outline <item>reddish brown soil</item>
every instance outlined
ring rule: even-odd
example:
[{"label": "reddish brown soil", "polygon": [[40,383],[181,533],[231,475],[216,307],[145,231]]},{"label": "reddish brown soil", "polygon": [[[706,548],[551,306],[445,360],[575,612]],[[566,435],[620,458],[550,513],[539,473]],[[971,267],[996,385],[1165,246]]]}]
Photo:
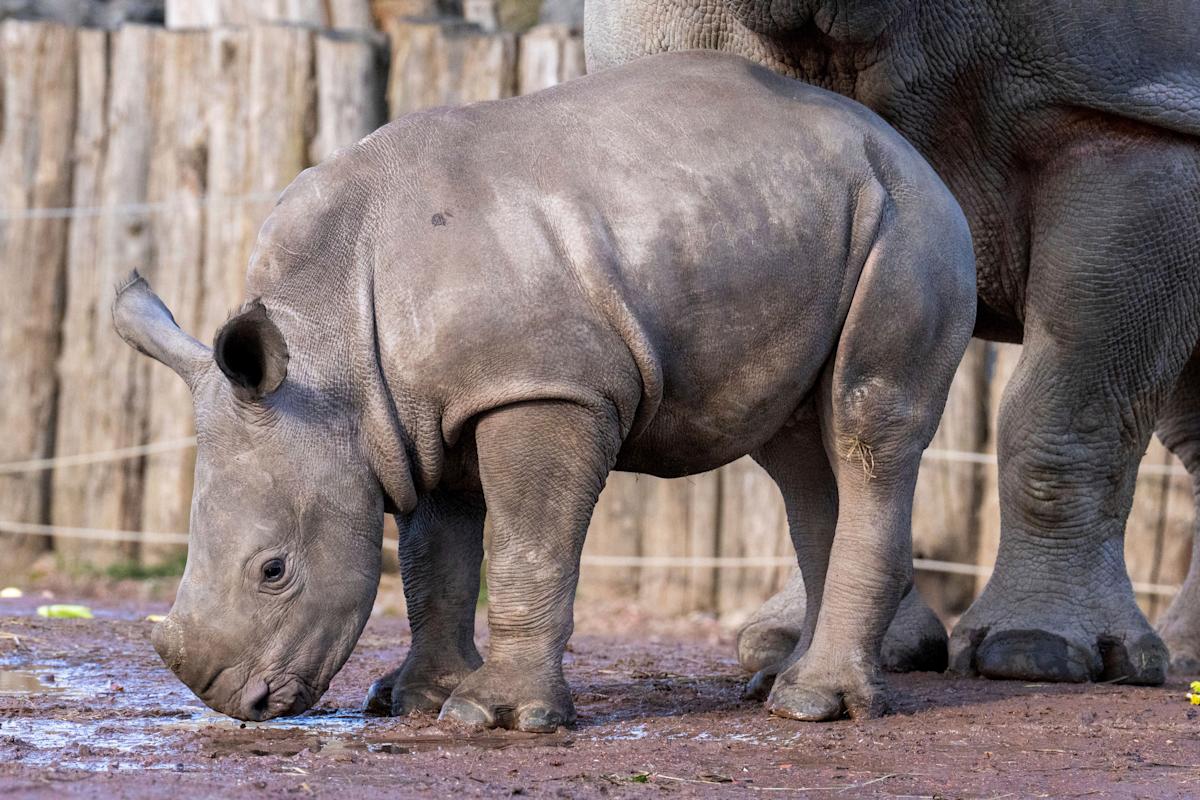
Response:
[{"label": "reddish brown soil", "polygon": [[[893,677],[895,714],[878,720],[812,725],[772,718],[757,704],[739,699],[744,677],[732,657],[732,639],[706,620],[655,622],[629,611],[582,609],[566,667],[581,717],[576,729],[543,736],[460,730],[431,718],[366,719],[356,710],[370,681],[400,661],[409,642],[405,622],[391,615],[373,619],[351,659],[316,710],[300,718],[246,726],[208,712],[162,665],[148,643],[146,613],[165,611],[165,604],[96,600],[98,619],[88,621],[43,620],[33,615],[38,599],[0,600],[0,797],[295,797],[472,796],[625,797],[691,796],[1176,798],[1200,796],[1200,708],[1187,705],[1182,679],[1164,688],[1040,685],[956,679],[930,674]],[[35,678],[51,689],[32,693],[12,691]]]}]

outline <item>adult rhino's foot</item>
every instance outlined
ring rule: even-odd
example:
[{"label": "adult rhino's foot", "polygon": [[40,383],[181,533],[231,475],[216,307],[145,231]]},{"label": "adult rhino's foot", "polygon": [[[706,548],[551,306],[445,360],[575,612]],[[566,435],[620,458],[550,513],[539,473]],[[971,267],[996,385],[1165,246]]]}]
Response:
[{"label": "adult rhino's foot", "polygon": [[[1169,656],[1166,647],[1136,606],[1127,576],[1122,572],[1118,575],[1094,575],[1085,580],[1045,579],[1040,586],[1026,564],[1019,577],[998,567],[986,589],[956,625],[950,640],[950,668],[954,673],[1001,679],[1056,682],[1108,681],[1157,686],[1165,680]],[[1099,552],[1088,555],[1099,560]]]},{"label": "adult rhino's foot", "polygon": [[804,721],[827,721],[841,718],[848,715],[856,719],[878,717],[887,711],[886,687],[876,670],[857,664],[804,657],[781,672],[776,678],[767,700],[767,709],[774,715]]},{"label": "adult rhino's foot", "polygon": [[1194,565],[1200,557],[1200,551],[1193,555],[1193,570],[1195,574],[1191,573],[1158,624],[1159,631],[1170,653],[1170,667],[1175,673],[1193,678],[1200,674],[1200,570],[1195,570]]},{"label": "adult rhino's foot", "polygon": [[499,666],[489,663],[473,673],[456,688],[442,707],[440,717],[473,726],[492,728],[497,727],[530,732],[554,732],[558,727],[574,725],[576,715],[570,692],[562,676],[538,674],[508,666]]},{"label": "adult rhino's foot", "polygon": [[403,665],[377,680],[369,688],[363,708],[365,713],[382,716],[401,716],[413,713],[437,713],[454,690],[482,663],[476,654],[474,659],[454,659],[452,663],[444,660],[415,658],[411,652]]},{"label": "adult rhino's foot", "polygon": [[792,655],[802,634],[805,616],[806,602],[803,580],[798,568],[792,574],[785,586],[763,604],[738,632],[737,641],[738,659],[743,668],[749,672],[758,673],[778,666]]}]

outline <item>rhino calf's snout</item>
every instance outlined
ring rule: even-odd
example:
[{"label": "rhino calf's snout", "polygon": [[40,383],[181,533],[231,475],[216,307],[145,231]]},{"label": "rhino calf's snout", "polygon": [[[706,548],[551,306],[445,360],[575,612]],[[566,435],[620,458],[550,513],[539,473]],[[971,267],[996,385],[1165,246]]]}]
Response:
[{"label": "rhino calf's snout", "polygon": [[257,721],[300,713],[312,703],[305,685],[293,678],[283,677],[274,688],[263,675],[251,671],[244,681],[238,679],[247,673],[242,670],[222,668],[206,659],[189,658],[187,643],[189,635],[202,641],[207,633],[170,615],[151,630],[151,641],[156,651],[170,669],[209,706],[218,711],[239,719]]}]

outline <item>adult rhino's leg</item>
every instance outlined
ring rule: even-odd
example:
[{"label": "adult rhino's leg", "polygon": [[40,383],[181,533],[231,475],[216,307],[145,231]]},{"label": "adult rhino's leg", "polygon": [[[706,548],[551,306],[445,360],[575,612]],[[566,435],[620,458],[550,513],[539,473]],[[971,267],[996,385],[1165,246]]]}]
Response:
[{"label": "adult rhino's leg", "polygon": [[[1200,346],[1191,356],[1158,422],[1157,432],[1160,438],[1182,461],[1192,478],[1196,505],[1200,510]],[[1172,669],[1182,674],[1193,676],[1200,672],[1200,513],[1198,511],[1190,566],[1183,585],[1158,624],[1158,628],[1169,650]]]},{"label": "adult rhino's leg", "polygon": [[1137,468],[1158,414],[1200,333],[1200,150],[1185,143],[1167,144],[1144,137],[1138,142],[1083,142],[1046,166],[1034,201],[1030,274],[1026,288],[1024,349],[1002,402],[999,430],[1001,538],[996,567],[985,590],[961,619],[951,638],[951,669],[998,678],[1062,681],[1117,680],[1143,684],[1161,684],[1167,668],[1167,651],[1136,605],[1123,557],[1124,526],[1130,509]]},{"label": "adult rhino's leg", "polygon": [[488,612],[490,639],[487,662],[459,685],[442,708],[442,717],[476,725],[546,732],[574,722],[575,711],[562,670],[562,654],[573,629],[573,604],[584,537],[597,499],[620,446],[619,426],[613,409],[593,410],[565,402],[532,402],[499,409],[480,418],[476,430],[479,471],[493,525],[488,556]]},{"label": "adult rhino's leg", "polygon": [[400,557],[403,586],[412,635],[412,646],[403,664],[371,685],[365,705],[367,712],[384,715],[399,715],[417,711],[437,712],[451,692],[483,662],[474,643],[475,611],[479,595],[485,509],[483,498],[478,494],[437,490],[422,499],[412,514],[397,516],[400,538]]},{"label": "adult rhino's leg", "polygon": [[[936,205],[927,201],[918,208],[898,199],[882,226],[859,282],[834,356],[821,384],[819,415],[824,458],[836,484],[837,518],[821,600],[809,648],[777,676],[767,702],[772,713],[801,720],[827,720],[843,715],[872,716],[886,709],[879,658],[882,642],[904,595],[912,583],[911,508],[921,454],[933,436],[956,369],[970,337],[974,316],[975,294],[970,243],[962,220],[949,213],[938,219]],[[897,309],[908,309],[901,324],[881,325],[881,319],[897,320]]]}]

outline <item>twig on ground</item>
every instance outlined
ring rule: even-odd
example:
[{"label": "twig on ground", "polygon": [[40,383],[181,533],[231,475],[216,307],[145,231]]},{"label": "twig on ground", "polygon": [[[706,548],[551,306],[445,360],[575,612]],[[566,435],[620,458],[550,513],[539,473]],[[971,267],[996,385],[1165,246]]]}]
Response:
[{"label": "twig on ground", "polygon": [[[834,791],[839,792],[855,789],[859,789],[901,775],[901,773],[891,773],[860,783],[841,786],[776,787],[772,786],[758,786],[740,781],[734,782],[740,788],[766,792],[793,792]],[[731,782],[718,780],[686,778],[659,773],[654,773],[649,777],[654,778],[685,783],[702,784],[722,784]]]}]

